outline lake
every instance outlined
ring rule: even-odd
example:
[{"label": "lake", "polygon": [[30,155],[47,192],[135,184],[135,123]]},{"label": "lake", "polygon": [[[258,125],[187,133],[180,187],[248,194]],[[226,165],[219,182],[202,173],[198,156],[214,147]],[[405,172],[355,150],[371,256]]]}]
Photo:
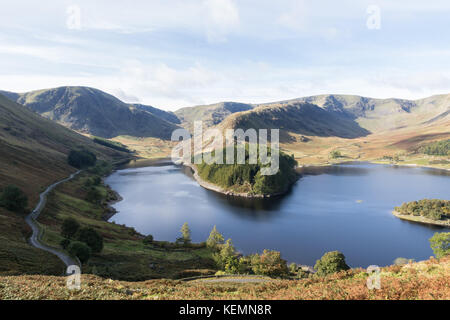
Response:
[{"label": "lake", "polygon": [[449,230],[400,220],[391,214],[392,209],[403,202],[428,198],[450,199],[450,172],[435,169],[362,163],[352,163],[326,167],[302,168],[302,176],[287,195],[271,199],[246,199],[229,197],[201,188],[193,178],[189,168],[166,164],[143,167],[128,168],[116,171],[105,181],[124,198],[114,206],[118,212],[110,221],[133,227],[142,234],[152,234],[156,240],[174,241],[180,234],[179,230],[184,222],[188,222],[195,242],[205,241],[214,224],[226,238],[231,238],[236,248],[245,254],[260,252],[264,249],[279,250],[287,261],[312,266],[325,252],[336,250],[343,252],[349,265],[353,267],[366,267],[373,264],[382,266],[391,264],[396,257],[403,257],[418,260],[428,259],[432,254],[428,240],[435,232]]}]

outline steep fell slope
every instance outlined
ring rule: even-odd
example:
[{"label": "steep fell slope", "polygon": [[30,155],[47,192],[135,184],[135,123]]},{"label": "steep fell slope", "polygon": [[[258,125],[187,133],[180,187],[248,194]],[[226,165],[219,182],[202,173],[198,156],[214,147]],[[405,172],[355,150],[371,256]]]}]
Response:
[{"label": "steep fell slope", "polygon": [[[8,99],[0,94],[0,190],[10,184],[18,185],[27,195],[29,200],[29,208],[34,207],[41,192],[49,185],[65,177],[76,170],[67,164],[67,156],[71,148],[82,146],[96,153],[98,158],[113,160],[123,159],[125,154],[96,144],[86,137],[38,115],[27,108]],[[61,274],[64,266],[55,256],[34,248],[27,244],[26,239],[30,231],[25,224],[24,215],[12,212],[0,207],[0,274],[15,274],[28,273],[51,274]]]},{"label": "steep fell slope", "polygon": [[178,127],[173,123],[169,122],[158,116],[146,110],[123,102],[113,96],[99,90],[87,87],[60,87],[52,89],[41,90],[18,94],[12,93],[6,93],[8,97],[25,106],[45,117],[78,131],[106,138],[110,138],[122,135],[127,135],[141,137],[155,137],[165,139],[170,139],[171,133]]}]

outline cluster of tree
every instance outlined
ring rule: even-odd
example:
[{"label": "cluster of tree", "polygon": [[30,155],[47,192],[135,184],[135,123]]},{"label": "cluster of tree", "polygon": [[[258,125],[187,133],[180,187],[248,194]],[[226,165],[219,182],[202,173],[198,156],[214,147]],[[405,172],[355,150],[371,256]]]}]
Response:
[{"label": "cluster of tree", "polygon": [[94,137],[93,140],[96,143],[110,148],[115,150],[124,152],[129,153],[131,152],[126,146],[118,142],[112,141],[102,138],[98,137]]},{"label": "cluster of tree", "polygon": [[93,253],[100,253],[103,249],[103,238],[101,234],[91,227],[82,227],[74,218],[68,218],[63,221],[61,229],[61,234],[64,238],[60,244],[65,249],[72,255],[78,257],[82,263],[86,263]]},{"label": "cluster of tree", "polygon": [[334,159],[338,158],[343,157],[342,153],[338,150],[334,150],[330,152],[330,156],[333,160]]},{"label": "cluster of tree", "polygon": [[438,141],[430,143],[419,148],[419,152],[430,155],[450,156],[450,139],[439,141]]},{"label": "cluster of tree", "polygon": [[110,174],[112,172],[113,168],[111,163],[103,160],[101,160],[96,162],[95,166],[90,167],[87,171],[92,174],[100,176],[106,176]]},{"label": "cluster of tree", "polygon": [[[301,278],[307,276],[307,272],[294,263],[290,264],[288,269],[286,260],[282,259],[280,252],[265,249],[261,254],[255,254],[247,256],[239,255],[236,251],[230,238],[224,243],[224,237],[217,230],[216,226],[214,226],[206,243],[208,247],[214,251],[213,256],[218,268],[226,274],[249,274],[262,275],[274,277],[282,277],[294,274]],[[315,268],[319,276],[321,276],[349,269],[349,266],[346,264],[344,255],[338,251],[333,251],[325,254],[321,259],[316,262]]]},{"label": "cluster of tree", "polygon": [[[235,157],[233,164],[226,164],[226,149],[223,150],[223,164],[214,163],[210,164],[203,162],[197,165],[199,176],[205,180],[226,188],[247,186],[248,191],[257,194],[272,194],[285,192],[297,179],[297,175],[295,169],[297,163],[293,157],[280,152],[279,161],[279,171],[274,175],[261,175],[261,168],[271,165],[263,165],[258,155],[256,164],[249,164],[249,148],[247,143],[245,146],[245,164],[237,164],[237,157],[236,146],[234,155]],[[216,155],[214,150],[211,155],[213,157]]]},{"label": "cluster of tree", "polygon": [[389,156],[390,155],[385,155],[381,158],[384,160],[388,160],[391,161],[396,162],[400,161],[400,159],[399,155]]},{"label": "cluster of tree", "polygon": [[21,189],[14,185],[7,185],[2,191],[0,195],[0,206],[1,206],[11,211],[20,213],[24,212],[28,204],[28,199],[25,193]]},{"label": "cluster of tree", "polygon": [[97,160],[96,155],[92,152],[86,149],[82,148],[79,149],[70,151],[67,160],[69,165],[79,169],[88,167],[93,166],[95,165]]},{"label": "cluster of tree", "polygon": [[450,200],[428,199],[423,199],[421,200],[404,203],[399,207],[395,207],[395,211],[401,214],[406,215],[422,216],[434,220],[440,220],[444,218],[450,217]]}]

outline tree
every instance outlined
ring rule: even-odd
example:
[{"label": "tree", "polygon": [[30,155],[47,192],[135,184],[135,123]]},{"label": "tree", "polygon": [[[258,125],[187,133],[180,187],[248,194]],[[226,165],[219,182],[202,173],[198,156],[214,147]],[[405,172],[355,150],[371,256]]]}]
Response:
[{"label": "tree", "polygon": [[214,249],[218,249],[218,247],[219,245],[224,243],[224,239],[223,235],[218,232],[216,226],[214,226],[210,233],[210,234],[206,242],[207,247]]},{"label": "tree", "polygon": [[289,271],[292,273],[297,273],[297,271],[298,267],[296,263],[291,263],[289,266]]},{"label": "tree", "polygon": [[187,223],[188,222],[184,223],[180,231],[181,231],[182,235],[182,239],[184,242],[184,244],[187,244],[191,242],[191,232]]},{"label": "tree", "polygon": [[222,247],[220,251],[216,253],[213,254],[213,258],[217,265],[220,269],[225,269],[226,264],[228,259],[236,256],[236,252],[231,239],[228,239]]},{"label": "tree", "polygon": [[69,165],[79,169],[89,167],[95,165],[97,159],[95,154],[88,150],[84,149],[79,149],[81,150],[71,150],[69,153],[67,160]]},{"label": "tree", "polygon": [[103,247],[103,236],[94,229],[89,227],[87,228],[81,228],[78,234],[78,241],[84,242],[84,243],[90,247],[93,253],[99,253],[102,251]]},{"label": "tree", "polygon": [[152,235],[148,235],[143,239],[143,243],[146,244],[150,244],[152,243],[154,239]]},{"label": "tree", "polygon": [[88,192],[85,199],[90,202],[93,203],[97,204],[101,201],[102,197],[101,193],[94,187],[91,187]]},{"label": "tree", "polygon": [[67,249],[71,242],[69,239],[64,239],[60,241],[60,244],[63,249]]},{"label": "tree", "polygon": [[97,186],[101,184],[101,177],[99,176],[95,176],[93,179],[92,184],[93,182],[93,185]]},{"label": "tree", "polygon": [[450,254],[450,232],[444,232],[440,233],[436,233],[429,239],[430,245],[433,251],[433,252],[438,259],[445,256]]},{"label": "tree", "polygon": [[78,231],[80,227],[80,224],[73,218],[66,218],[63,222],[61,229],[61,235],[66,238],[69,239],[73,238]]},{"label": "tree", "polygon": [[288,269],[287,264],[285,260],[281,258],[280,252],[265,249],[261,255],[256,254],[251,257],[251,263],[252,269],[255,274],[271,276],[280,276],[284,275],[288,273]]},{"label": "tree", "polygon": [[344,270],[347,270],[351,268],[345,263],[345,256],[341,252],[337,251],[331,251],[333,252],[328,252],[323,255],[321,259],[317,260],[314,269],[316,269],[318,275],[322,276],[330,274]]},{"label": "tree", "polygon": [[79,258],[79,259],[82,263],[86,263],[89,259],[91,255],[91,248],[83,242],[75,241],[68,246],[68,252],[73,256],[75,256]]},{"label": "tree", "polygon": [[11,211],[18,212],[23,212],[28,204],[28,199],[25,193],[21,189],[14,185],[9,185],[4,188],[0,196],[0,205]]}]

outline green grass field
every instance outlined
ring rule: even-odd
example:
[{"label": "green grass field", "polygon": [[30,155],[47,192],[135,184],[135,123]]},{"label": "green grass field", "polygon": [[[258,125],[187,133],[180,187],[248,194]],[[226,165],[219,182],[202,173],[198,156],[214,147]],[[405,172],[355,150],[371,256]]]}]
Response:
[{"label": "green grass field", "polygon": [[[211,257],[212,252],[203,245],[195,245],[191,248],[181,248],[177,247],[165,248],[157,241],[153,244],[147,245],[142,242],[143,236],[132,228],[104,221],[103,216],[105,209],[105,203],[94,204],[84,200],[86,194],[85,181],[90,178],[88,173],[83,173],[75,179],[59,186],[49,195],[46,207],[39,218],[39,221],[44,228],[43,241],[49,245],[58,247],[61,240],[60,229],[63,220],[68,217],[74,218],[83,226],[89,226],[101,233],[104,238],[104,250],[99,254],[93,255],[88,263],[83,266],[83,273],[92,273],[109,278],[133,281],[157,278],[179,278],[192,275],[212,274],[216,271],[214,263]],[[105,199],[111,196],[111,191],[103,185],[96,187]]]}]

